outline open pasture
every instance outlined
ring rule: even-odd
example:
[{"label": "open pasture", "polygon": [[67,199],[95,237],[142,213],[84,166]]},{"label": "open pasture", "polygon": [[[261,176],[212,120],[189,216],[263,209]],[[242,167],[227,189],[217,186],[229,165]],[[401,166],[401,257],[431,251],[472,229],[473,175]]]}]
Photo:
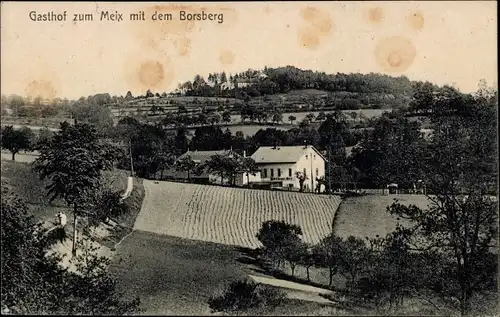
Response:
[{"label": "open pasture", "polygon": [[429,201],[427,197],[423,195],[397,194],[399,195],[369,195],[357,197],[350,197],[343,200],[337,211],[333,229],[334,233],[342,237],[346,237],[351,235],[362,238],[368,237],[373,239],[377,236],[384,237],[395,229],[398,222],[403,225],[408,223],[402,219],[398,219],[386,210],[395,200],[404,205],[415,205],[424,210],[428,205]]}]

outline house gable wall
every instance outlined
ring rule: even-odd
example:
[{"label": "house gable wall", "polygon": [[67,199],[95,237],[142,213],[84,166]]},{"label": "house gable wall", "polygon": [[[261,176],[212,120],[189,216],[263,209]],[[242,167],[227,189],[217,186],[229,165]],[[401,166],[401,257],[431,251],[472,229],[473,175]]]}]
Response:
[{"label": "house gable wall", "polygon": [[297,171],[304,172],[305,169],[307,178],[304,184],[305,189],[309,191],[311,190],[315,190],[317,183],[316,178],[325,177],[325,161],[321,155],[311,147],[308,147],[303,155],[296,164]]}]

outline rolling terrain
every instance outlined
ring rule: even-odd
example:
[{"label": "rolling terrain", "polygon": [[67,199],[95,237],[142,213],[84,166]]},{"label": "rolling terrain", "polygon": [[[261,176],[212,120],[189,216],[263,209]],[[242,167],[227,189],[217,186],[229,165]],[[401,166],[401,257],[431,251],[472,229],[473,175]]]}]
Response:
[{"label": "rolling terrain", "polygon": [[118,280],[118,288],[124,291],[127,297],[139,296],[141,300],[142,315],[221,315],[211,313],[207,301],[212,296],[221,294],[232,281],[250,278],[256,281],[281,287],[286,292],[288,299],[280,306],[273,310],[267,309],[242,313],[241,315],[256,316],[260,315],[289,316],[352,314],[352,310],[337,309],[332,307],[332,303],[326,300],[319,302],[310,299],[319,297],[316,290],[310,290],[304,285],[295,285],[299,290],[290,287],[283,281],[258,273],[253,265],[243,263],[240,259],[242,255],[237,247],[201,241],[197,241],[140,231],[135,231],[117,247],[110,266],[110,271]]},{"label": "rolling terrain", "polygon": [[[45,220],[52,221],[58,212],[63,212],[67,214],[69,220],[72,215],[72,208],[69,208],[62,199],[56,199],[52,202],[46,195],[46,186],[48,182],[40,180],[36,174],[32,169],[31,163],[36,159],[36,155],[26,154],[16,154],[16,161],[10,161],[10,154],[2,153],[1,168],[1,174],[2,182],[6,182],[19,197],[25,200],[29,207],[36,221],[41,220]],[[104,181],[113,189],[119,191],[125,191],[127,184],[127,172],[122,170],[104,171]]]},{"label": "rolling terrain", "polygon": [[260,247],[260,243],[255,236],[265,220],[281,220],[302,226],[304,242],[316,243],[331,232],[333,219],[340,201],[340,197],[301,193],[243,189],[180,183],[148,181],[144,180],[145,196],[141,211],[135,223],[134,230],[138,230],[184,238],[252,248]]},{"label": "rolling terrain", "polygon": [[399,195],[369,195],[357,197],[350,197],[343,200],[337,211],[334,223],[333,231],[337,236],[346,237],[351,235],[362,238],[368,237],[375,238],[378,234],[381,238],[394,230],[398,222],[404,224],[403,219],[399,220],[388,212],[387,208],[397,199],[399,203],[406,205],[412,204],[423,209],[427,207],[429,200],[423,195],[397,194]]}]

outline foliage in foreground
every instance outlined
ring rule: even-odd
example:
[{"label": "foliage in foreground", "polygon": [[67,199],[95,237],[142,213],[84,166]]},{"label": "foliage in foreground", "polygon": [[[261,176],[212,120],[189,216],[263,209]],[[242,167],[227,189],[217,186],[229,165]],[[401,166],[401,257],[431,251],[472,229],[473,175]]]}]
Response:
[{"label": "foliage in foreground", "polygon": [[52,200],[62,198],[69,206],[73,207],[74,220],[73,225],[73,244],[72,253],[76,255],[77,225],[78,216],[84,215],[82,208],[86,199],[101,187],[101,177],[103,171],[112,169],[115,157],[115,153],[113,147],[100,141],[99,135],[94,127],[87,124],[80,124],[70,125],[65,122],[60,125],[60,131],[39,147],[40,156],[34,161],[33,165],[41,180],[48,179],[49,183],[47,187],[48,193]]},{"label": "foliage in foreground", "polygon": [[116,288],[116,280],[107,272],[108,258],[96,256],[95,250],[82,244],[82,254],[77,257],[77,271],[73,272],[61,267],[59,258],[47,252],[53,242],[44,236],[44,231],[39,225],[35,224],[28,214],[28,208],[25,203],[9,190],[7,186],[2,185],[1,208],[2,212],[1,221],[1,239],[2,243],[1,262],[1,280],[2,284],[1,301],[2,310],[6,307],[14,314],[86,314],[121,315],[137,311],[139,304],[139,298],[131,301],[121,299],[121,295]]},{"label": "foliage in foreground", "polygon": [[266,285],[256,283],[252,281],[244,280],[232,282],[226,292],[220,296],[216,297],[211,297],[208,302],[210,307],[213,312],[235,313],[251,309],[262,308],[274,308],[280,305],[284,300],[286,296],[282,290]]},{"label": "foliage in foreground", "polygon": [[[494,254],[486,249],[476,249],[473,254],[466,254],[468,262],[455,263],[455,258],[447,251],[447,245],[439,248],[434,244],[432,248],[415,248],[415,241],[423,242],[422,233],[415,230],[421,227],[411,228],[397,227],[395,231],[382,238],[364,239],[352,236],[343,239],[332,234],[326,237],[317,245],[308,246],[300,240],[297,232],[302,232],[299,227],[279,221],[268,221],[263,224],[258,236],[264,246],[262,254],[264,260],[270,261],[274,270],[281,270],[281,263],[288,262],[293,278],[296,266],[300,265],[306,268],[309,282],[309,268],[313,266],[329,269],[329,287],[332,287],[333,277],[339,273],[345,280],[345,291],[353,302],[367,304],[378,309],[401,309],[407,299],[421,299],[439,312],[458,309],[463,314],[470,312],[473,295],[479,298],[496,290],[497,261]],[[407,208],[396,203],[389,209],[393,211],[397,208]],[[464,286],[471,285],[465,297],[461,297],[464,291]],[[487,235],[477,238],[477,243],[483,243]],[[464,272],[465,263],[469,270]],[[483,204],[483,212],[487,213]],[[335,285],[337,290],[341,285]],[[416,210],[415,206],[410,210]]]}]

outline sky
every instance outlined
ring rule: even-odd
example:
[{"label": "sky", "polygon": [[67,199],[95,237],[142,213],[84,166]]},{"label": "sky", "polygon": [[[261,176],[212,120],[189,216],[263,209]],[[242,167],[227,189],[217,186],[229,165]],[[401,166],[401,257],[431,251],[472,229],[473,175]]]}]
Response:
[{"label": "sky", "polygon": [[[115,95],[125,95],[129,90],[135,95],[144,94],[148,88],[157,93],[173,91],[181,82],[193,79],[197,73],[205,77],[211,72],[237,73],[249,68],[256,69],[289,65],[329,73],[383,73],[394,76],[404,75],[413,80],[427,80],[439,85],[452,84],[464,92],[476,92],[480,78],[496,86],[497,74],[497,40],[496,1],[448,2],[433,1],[385,2],[291,2],[173,3],[55,2],[1,2],[1,93],[46,98],[60,97],[72,99],[105,92]],[[216,21],[179,21],[180,11],[191,13],[223,13],[223,24]],[[66,21],[31,21],[30,14],[33,10],[37,14],[66,13]],[[122,13],[123,21],[99,20],[105,11]],[[151,20],[155,12],[172,14],[174,20],[168,21]],[[73,21],[75,13],[93,14],[93,21]],[[145,11],[145,21],[129,21],[130,14]]]}]

